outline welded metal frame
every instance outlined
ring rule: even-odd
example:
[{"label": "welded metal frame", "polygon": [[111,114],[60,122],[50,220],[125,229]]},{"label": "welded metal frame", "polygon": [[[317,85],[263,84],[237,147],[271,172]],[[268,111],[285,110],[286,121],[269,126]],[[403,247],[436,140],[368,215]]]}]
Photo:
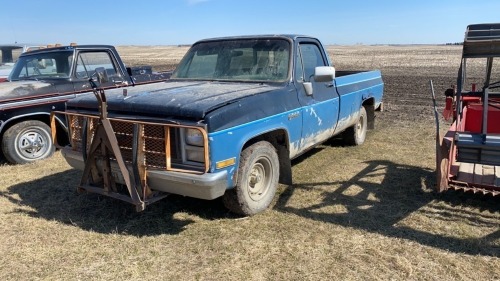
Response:
[{"label": "welded metal frame", "polygon": [[[164,130],[165,159],[167,171],[202,174],[209,170],[208,136],[205,130],[199,127],[173,124],[165,124],[108,117],[106,97],[104,90],[94,88],[94,94],[98,101],[99,115],[82,114],[71,112],[52,112],[51,117],[52,137],[57,147],[56,127],[55,114],[64,114],[68,117],[73,116],[85,117],[82,132],[82,152],[85,164],[82,176],[77,191],[82,192],[91,192],[115,198],[135,205],[137,211],[143,211],[148,205],[168,196],[165,192],[153,191],[148,187],[146,178],[147,174],[144,158],[144,152],[139,148],[144,147],[144,127],[149,124],[163,126]],[[204,142],[204,166],[202,171],[174,168],[171,159],[171,128],[195,128],[202,133]],[[128,166],[120,149],[118,140],[112,125],[113,120],[133,124],[132,162]],[[128,196],[119,192],[111,166],[111,161],[117,162]],[[88,134],[90,130],[90,118],[98,119],[96,128],[93,133],[89,149],[87,145]],[[69,128],[72,135],[74,128]]]},{"label": "welded metal frame", "polygon": [[[468,26],[465,35],[462,57],[457,79],[457,90],[455,94],[455,113],[453,122],[443,138],[439,138],[439,131],[437,132],[439,140],[436,144],[437,188],[440,192],[449,189],[460,190],[469,192],[496,195],[500,195],[500,184],[494,173],[492,182],[476,179],[476,168],[485,169],[491,166],[496,174],[500,167],[494,162],[483,160],[483,147],[476,148],[479,154],[478,161],[468,158],[459,157],[459,145],[463,136],[481,137],[483,146],[487,146],[488,125],[489,97],[498,97],[498,93],[490,93],[488,86],[490,82],[493,60],[500,57],[500,23],[495,24],[477,24]],[[484,88],[479,92],[468,92],[464,90],[464,82],[467,76],[467,58],[486,58],[486,74]],[[465,121],[468,117],[465,108],[471,98],[482,104],[481,123],[479,133],[464,134],[465,126]],[[467,177],[461,177],[459,171],[464,163],[466,167],[472,168],[472,174],[466,172]],[[483,169],[479,173],[479,178],[483,176]],[[469,146],[465,147],[470,150]]]}]

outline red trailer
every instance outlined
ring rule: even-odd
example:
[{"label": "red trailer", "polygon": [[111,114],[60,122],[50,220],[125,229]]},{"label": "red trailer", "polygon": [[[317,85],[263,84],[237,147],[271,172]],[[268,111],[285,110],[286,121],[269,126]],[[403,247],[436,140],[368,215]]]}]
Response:
[{"label": "red trailer", "polygon": [[446,119],[451,119],[452,123],[442,139],[439,135],[439,127],[438,125],[437,150],[437,189],[441,192],[450,189],[468,192],[496,195],[500,195],[500,23],[493,24],[479,24],[469,25],[466,30],[461,63],[458,74],[456,87],[445,92],[446,98],[446,104],[443,115]]}]

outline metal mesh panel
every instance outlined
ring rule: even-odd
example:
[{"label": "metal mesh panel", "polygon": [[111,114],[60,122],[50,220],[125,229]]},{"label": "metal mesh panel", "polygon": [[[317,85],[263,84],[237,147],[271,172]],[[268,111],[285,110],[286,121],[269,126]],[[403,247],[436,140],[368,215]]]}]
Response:
[{"label": "metal mesh panel", "polygon": [[166,161],[165,138],[165,130],[164,126],[158,125],[144,125],[144,151],[146,155],[146,161],[145,165],[152,167],[166,167]]},{"label": "metal mesh panel", "polygon": [[122,154],[124,161],[131,163],[133,158],[132,159],[133,139],[133,131],[134,125],[131,123],[124,122],[112,120],[111,123],[114,132],[118,142],[118,145]]},{"label": "metal mesh panel", "polygon": [[83,127],[85,124],[85,118],[88,122],[87,126],[88,130],[87,137],[87,152],[90,147],[91,141],[95,132],[97,126],[98,118],[89,118],[81,116],[67,115],[70,121],[71,131],[71,145],[74,150],[78,151],[82,151],[83,141]]},{"label": "metal mesh panel", "polygon": [[70,128],[71,136],[70,134],[72,148],[75,150],[81,151],[82,143],[82,137],[81,132],[82,134],[83,121],[83,117],[75,116],[68,116],[69,120]]},{"label": "metal mesh panel", "polygon": [[[137,148],[143,157],[138,159],[143,162],[141,164],[151,168],[163,169],[167,169],[166,130],[170,130],[170,158],[172,163],[182,163],[182,157],[180,141],[180,128],[171,126],[164,124],[153,124],[147,123],[139,126],[139,129],[142,125],[142,130],[139,130],[140,146]],[[83,128],[85,124],[85,118],[87,121],[87,152],[89,149],[99,120],[97,116],[81,116],[68,114],[69,122],[71,129],[71,143],[73,150],[82,151]],[[141,124],[127,121],[112,119],[111,124],[118,142],[119,147],[124,160],[128,163],[132,163],[133,159],[134,124]],[[201,167],[193,167],[193,170],[199,170]]]},{"label": "metal mesh panel", "polygon": [[98,118],[87,118],[88,127],[87,140],[87,151],[89,150],[91,145],[94,134],[97,128],[98,122],[99,121]]}]

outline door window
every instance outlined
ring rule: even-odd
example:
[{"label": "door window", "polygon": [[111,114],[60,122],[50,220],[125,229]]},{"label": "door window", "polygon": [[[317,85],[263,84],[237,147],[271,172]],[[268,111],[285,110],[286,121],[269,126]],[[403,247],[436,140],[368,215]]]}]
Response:
[{"label": "door window", "polygon": [[316,66],[325,66],[325,63],[323,57],[319,48],[316,44],[308,43],[303,43],[299,45],[300,53],[302,60],[304,77],[304,81],[310,81],[310,78],[313,77]]},{"label": "door window", "polygon": [[117,72],[112,60],[107,52],[84,52],[79,54],[77,61],[76,72],[76,77],[82,79],[87,79],[93,76],[96,68],[101,67],[105,68],[107,73],[108,77],[117,76]]}]

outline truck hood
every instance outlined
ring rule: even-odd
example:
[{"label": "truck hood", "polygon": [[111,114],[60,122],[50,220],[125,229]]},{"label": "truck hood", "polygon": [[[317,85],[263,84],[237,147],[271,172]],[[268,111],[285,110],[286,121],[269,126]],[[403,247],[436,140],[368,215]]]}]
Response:
[{"label": "truck hood", "polygon": [[35,95],[39,97],[44,96],[57,95],[56,90],[53,84],[40,81],[15,81],[13,82],[8,82],[0,83],[0,103],[10,101],[27,99]]},{"label": "truck hood", "polygon": [[0,65],[0,78],[4,78],[4,79],[8,77],[13,68],[13,66],[11,65]]},{"label": "truck hood", "polygon": [[[182,82],[168,81],[168,82],[146,85],[136,86],[132,88],[106,90],[106,94],[108,110],[110,112],[163,117],[181,117],[200,120],[209,112],[226,104],[232,103],[242,98],[270,91],[281,88],[282,87],[258,83],[213,82]],[[97,99],[92,95],[83,95],[68,102],[68,108],[78,108],[91,109],[95,110],[97,107]],[[125,89],[127,93],[124,94]]]}]

